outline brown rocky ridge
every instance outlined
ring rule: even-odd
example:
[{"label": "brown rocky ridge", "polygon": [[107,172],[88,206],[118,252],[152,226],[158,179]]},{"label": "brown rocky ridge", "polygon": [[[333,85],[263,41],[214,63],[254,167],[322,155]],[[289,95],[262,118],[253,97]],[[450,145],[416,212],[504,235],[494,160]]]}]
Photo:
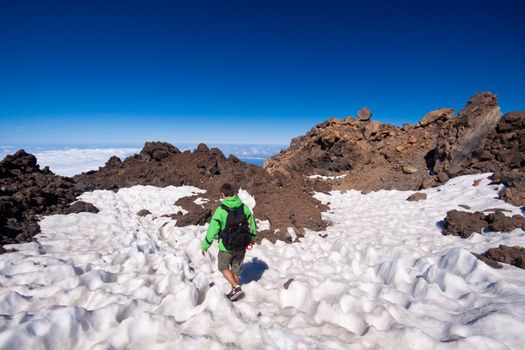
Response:
[{"label": "brown rocky ridge", "polygon": [[[271,175],[260,167],[244,163],[231,154],[228,158],[217,148],[210,149],[202,143],[195,150],[182,152],[172,145],[164,142],[147,142],[141,152],[122,161],[116,157],[112,157],[106,164],[97,171],[92,171],[72,177],[78,187],[85,191],[100,189],[115,190],[136,185],[170,186],[190,185],[207,190],[205,194],[180,200],[176,203],[189,212],[184,215],[173,213],[171,217],[178,220],[176,225],[183,226],[190,224],[203,224],[209,220],[213,211],[219,204],[219,189],[223,182],[228,182],[248,191],[257,200],[253,215],[260,220],[269,220],[271,227],[270,231],[260,233],[259,239],[264,237],[273,241],[278,239],[288,241],[292,238],[287,231],[289,227],[294,229],[298,237],[302,237],[305,229],[320,230],[328,224],[321,219],[321,212],[326,207],[312,197],[313,189],[311,181],[298,175],[291,177],[278,174]],[[200,196],[208,200],[202,206],[192,202]]]},{"label": "brown rocky ridge", "polygon": [[[381,124],[368,118],[355,119],[351,116],[341,120],[333,118],[313,127],[309,132],[292,140],[289,148],[268,159],[263,167],[272,174],[282,173],[287,176],[304,175],[320,175],[345,176],[327,183],[334,189],[355,189],[367,192],[385,189],[410,190],[415,191],[445,182],[450,178],[461,175],[488,172],[493,172],[495,181],[502,181],[507,187],[499,196],[515,205],[525,205],[525,112],[511,112],[502,117],[495,94],[484,92],[473,96],[455,117],[452,108],[442,108],[428,113],[414,126],[406,124],[402,128],[388,124]],[[503,179],[513,178],[505,183]]]}]

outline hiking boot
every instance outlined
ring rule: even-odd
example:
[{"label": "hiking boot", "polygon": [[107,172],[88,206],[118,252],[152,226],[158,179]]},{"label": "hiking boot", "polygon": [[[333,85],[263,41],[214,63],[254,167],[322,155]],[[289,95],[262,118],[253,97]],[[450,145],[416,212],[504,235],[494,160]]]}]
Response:
[{"label": "hiking boot", "polygon": [[226,296],[228,297],[230,301],[234,301],[238,299],[243,292],[242,291],[240,286],[238,286],[234,288],[233,287],[230,293]]}]

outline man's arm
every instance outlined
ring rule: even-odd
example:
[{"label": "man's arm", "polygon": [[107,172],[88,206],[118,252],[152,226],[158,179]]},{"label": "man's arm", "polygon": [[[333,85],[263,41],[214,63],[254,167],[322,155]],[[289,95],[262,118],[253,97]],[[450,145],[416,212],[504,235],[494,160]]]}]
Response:
[{"label": "man's arm", "polygon": [[206,235],[201,244],[201,249],[205,251],[206,250],[211,246],[217,234],[220,232],[221,228],[220,212],[220,208],[217,208],[214,213],[211,219]]}]

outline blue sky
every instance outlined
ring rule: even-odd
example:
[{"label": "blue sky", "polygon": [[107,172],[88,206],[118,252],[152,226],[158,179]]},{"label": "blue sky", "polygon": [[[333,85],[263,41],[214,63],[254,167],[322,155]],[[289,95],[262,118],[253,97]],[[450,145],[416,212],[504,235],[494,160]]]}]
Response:
[{"label": "blue sky", "polygon": [[525,27],[521,23],[525,7],[518,1],[272,1],[0,1],[0,143],[141,143],[148,140],[164,140],[176,143],[190,142],[256,144],[284,144],[327,118],[354,115],[361,106],[368,105],[374,113],[374,119],[399,125],[405,122],[414,123],[430,110],[442,107],[460,108],[474,92],[490,90],[498,94],[503,111],[525,110]]}]

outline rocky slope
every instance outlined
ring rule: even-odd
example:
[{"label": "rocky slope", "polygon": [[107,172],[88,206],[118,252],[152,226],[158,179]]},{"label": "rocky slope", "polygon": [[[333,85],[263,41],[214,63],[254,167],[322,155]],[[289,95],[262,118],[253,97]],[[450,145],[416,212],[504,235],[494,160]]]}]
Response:
[{"label": "rocky slope", "polygon": [[[96,171],[92,171],[70,178],[55,175],[48,168],[40,169],[34,156],[22,150],[13,155],[7,156],[0,164],[0,245],[28,241],[40,230],[38,223],[39,215],[87,211],[96,212],[97,208],[85,202],[74,202],[77,196],[84,192],[100,189],[115,190],[136,185],[170,186],[192,185],[207,190],[206,194],[198,197],[205,197],[208,201],[200,206],[192,202],[197,198],[186,198],[178,204],[187,210],[188,214],[174,213],[169,216],[177,220],[177,226],[207,223],[214,209],[219,205],[219,187],[225,182],[230,182],[247,191],[254,196],[257,203],[254,214],[257,219],[270,221],[270,230],[260,232],[259,239],[266,238],[272,241],[278,240],[291,241],[293,236],[303,237],[305,227],[317,231],[328,225],[321,217],[321,212],[327,208],[312,197],[313,188],[311,182],[299,176],[293,177],[285,177],[279,174],[271,176],[262,168],[242,162],[234,156],[225,157],[219,149],[209,149],[205,144],[200,144],[195,151],[181,152],[171,144],[160,142],[147,142],[141,152],[122,161],[116,157],[109,159],[105,166]],[[290,235],[289,228],[294,229],[294,234]]]},{"label": "rocky slope", "polygon": [[402,128],[370,120],[371,113],[359,113],[367,117],[356,119],[350,117],[340,120],[333,118],[312,128],[306,135],[293,139],[289,148],[267,160],[264,169],[273,174],[339,175],[344,177],[330,183],[333,188],[372,191],[383,189],[416,190],[433,186],[455,176],[483,172],[495,172],[496,180],[513,179],[504,184],[515,189],[507,191],[506,195],[517,205],[524,205],[525,192],[523,171],[525,164],[525,112],[511,112],[502,118],[496,96],[488,91],[473,96],[455,118],[453,109],[443,108],[430,112],[414,126],[405,124]]},{"label": "rocky slope", "polygon": [[37,164],[37,159],[32,155],[21,150],[12,155],[8,155],[0,163],[0,253],[4,251],[1,245],[30,241],[34,235],[40,231],[37,221],[39,215],[47,215],[57,213],[66,213],[86,211],[97,212],[96,208],[87,203],[79,202],[70,205],[80,193],[72,179],[56,175],[47,168],[41,169]]},{"label": "rocky slope", "polygon": [[[321,212],[325,207],[312,197],[313,187],[309,181],[298,175],[292,177],[279,174],[271,175],[262,168],[242,162],[234,156],[225,157],[218,148],[209,149],[205,144],[200,144],[195,151],[180,152],[177,148],[167,143],[152,142],[146,144],[141,152],[122,161],[115,157],[111,158],[106,165],[98,170],[79,175],[72,178],[84,192],[96,189],[115,189],[137,185],[169,186],[191,185],[207,190],[205,197],[210,201],[202,206],[192,205],[191,201],[180,203],[189,213],[186,217],[172,216],[188,224],[196,224],[205,222],[211,214],[211,210],[218,206],[219,188],[224,182],[229,182],[249,192],[256,199],[255,217],[260,220],[270,220],[271,231],[261,233],[260,238],[290,240],[291,237],[287,231],[290,226],[298,236],[302,236],[305,228],[316,230],[323,229],[327,225],[321,218]],[[272,233],[277,230],[277,234]]]}]

